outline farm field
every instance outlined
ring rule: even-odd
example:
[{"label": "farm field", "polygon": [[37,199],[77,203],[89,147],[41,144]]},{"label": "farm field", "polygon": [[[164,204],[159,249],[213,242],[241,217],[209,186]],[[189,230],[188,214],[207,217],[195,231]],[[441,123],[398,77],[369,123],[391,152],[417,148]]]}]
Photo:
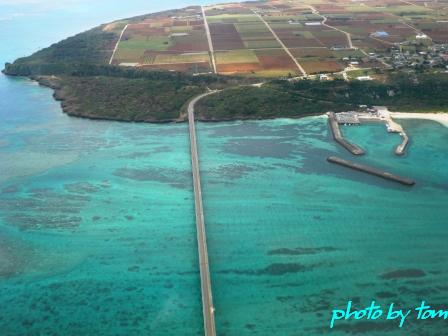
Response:
[{"label": "farm field", "polygon": [[161,13],[138,22],[127,22],[116,51],[112,63],[120,65],[139,66],[150,69],[162,69],[179,71],[206,72],[211,71],[211,63],[210,56],[203,19],[200,7],[191,7],[176,11],[176,16],[171,13]]},{"label": "farm field", "polygon": [[307,0],[300,2],[292,2],[285,0],[274,0],[265,2],[258,1],[204,6],[195,6],[114,22],[106,28],[121,35],[110,64],[196,73],[214,73],[253,76],[271,76],[290,77],[323,73],[335,73],[347,70],[378,68],[388,68],[392,48],[417,51],[421,46],[426,47],[434,43],[448,43],[448,0],[428,1],[374,0],[360,3],[347,0]]}]

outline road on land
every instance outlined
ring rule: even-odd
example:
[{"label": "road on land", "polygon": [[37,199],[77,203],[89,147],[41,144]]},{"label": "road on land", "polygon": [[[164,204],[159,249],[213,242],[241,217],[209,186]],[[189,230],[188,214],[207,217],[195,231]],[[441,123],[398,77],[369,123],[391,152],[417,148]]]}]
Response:
[{"label": "road on land", "polygon": [[215,55],[214,49],[211,36],[210,30],[207,19],[204,6],[201,6],[201,7],[206,33],[209,49],[211,59],[214,73],[217,73],[217,68],[216,64]]},{"label": "road on land", "polygon": [[297,67],[302,74],[302,75],[306,77],[307,75],[306,71],[304,69],[292,54],[286,46],[271,27],[268,23],[259,13],[254,10],[251,11],[265,24],[265,25],[274,37],[284,50],[287,54],[290,57]]}]

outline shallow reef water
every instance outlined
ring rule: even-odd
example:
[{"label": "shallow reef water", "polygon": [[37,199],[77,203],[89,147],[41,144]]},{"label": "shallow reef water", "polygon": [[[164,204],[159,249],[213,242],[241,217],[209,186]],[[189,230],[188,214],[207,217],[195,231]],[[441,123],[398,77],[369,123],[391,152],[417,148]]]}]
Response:
[{"label": "shallow reef water", "polygon": [[[342,309],[350,299],[356,308],[366,307],[373,299],[383,306],[393,302],[400,308],[416,307],[423,299],[435,307],[448,307],[447,239],[448,201],[448,130],[439,124],[418,120],[401,121],[412,141],[405,157],[396,157],[392,152],[400,137],[387,133],[383,124],[372,124],[342,129],[345,136],[367,150],[365,157],[355,158],[333,143],[324,117],[197,124],[205,215],[218,336],[375,335],[446,335],[446,321],[409,321],[401,330],[394,321],[342,321],[330,332],[331,309]],[[131,124],[70,118],[63,114],[51,91],[27,79],[0,77],[0,336],[78,336],[203,335],[203,328],[188,131],[186,124],[166,125]],[[42,1],[8,1],[0,4],[1,65],[96,24],[126,16],[210,1],[167,0],[163,2],[131,1],[83,1],[46,4]],[[412,189],[329,164],[325,159],[331,154],[373,165],[416,180]]]},{"label": "shallow reef water", "polygon": [[[367,149],[365,157],[353,158],[331,140],[324,117],[197,124],[206,226],[218,335],[318,335],[328,332],[332,309],[344,307],[350,299],[357,308],[367,306],[373,298],[384,305],[392,301],[403,308],[417,306],[422,299],[439,306],[447,301],[446,237],[447,204],[447,129],[437,123],[410,120],[402,123],[413,140],[405,157],[396,157],[392,152],[399,138],[386,132],[384,125],[374,124],[342,129],[346,137]],[[31,85],[24,79],[11,79],[6,85],[17,95],[3,100],[12,108],[18,99],[24,101],[20,111],[26,118],[6,114],[0,128],[2,139],[0,169],[4,172],[0,184],[0,329],[3,335],[201,335],[203,330],[188,130],[186,124],[168,125],[131,124],[74,119],[61,114],[58,103],[51,101],[51,90]],[[337,155],[380,167],[417,180],[412,189],[326,163],[327,155]],[[399,335],[402,330],[390,321],[345,321],[338,324],[331,334]],[[410,321],[405,327],[406,332],[440,334],[444,322]]]}]

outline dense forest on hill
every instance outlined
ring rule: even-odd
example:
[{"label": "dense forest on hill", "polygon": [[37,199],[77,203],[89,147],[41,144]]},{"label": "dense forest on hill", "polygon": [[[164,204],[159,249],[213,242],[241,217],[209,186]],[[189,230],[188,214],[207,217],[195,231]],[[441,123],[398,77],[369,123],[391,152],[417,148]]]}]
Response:
[{"label": "dense forest on hill", "polygon": [[357,109],[359,105],[386,105],[392,110],[414,112],[448,111],[448,74],[396,74],[390,76],[386,82],[379,82],[375,81],[363,82],[356,81],[348,82],[340,80],[321,82],[313,80],[302,80],[294,82],[290,82],[283,80],[272,81],[260,88],[243,86],[226,90],[201,100],[197,107],[198,116],[205,120],[270,118],[279,117],[298,117],[303,115],[318,114],[330,111],[341,111],[353,109]]},{"label": "dense forest on hill", "polygon": [[58,73],[87,64],[106,64],[111,55],[111,51],[118,38],[115,33],[104,31],[100,26],[76,35],[63,40],[39,51],[30,56],[17,59],[14,63],[10,64],[7,63],[5,69],[7,74],[27,76],[33,74],[39,74],[47,72]]},{"label": "dense forest on hill", "polygon": [[142,122],[167,122],[177,120],[184,104],[193,97],[203,92],[204,88],[196,85],[179,84],[175,85],[167,81],[158,81],[141,78],[125,78],[101,76],[93,77],[89,76],[81,77],[66,76],[57,78],[47,77],[37,78],[42,84],[55,89],[55,98],[62,101],[63,110],[70,115],[95,119],[103,119]]},{"label": "dense forest on hill", "polygon": [[448,111],[448,74],[395,75],[389,77],[386,82],[347,82],[340,80],[321,82],[313,80],[303,80],[292,82],[285,80],[276,80],[267,82],[261,87],[252,86],[246,79],[210,76],[191,76],[179,73],[115,70],[116,67],[99,67],[95,76],[89,72],[75,72],[70,75],[44,76],[33,77],[42,84],[53,88],[57,99],[61,100],[64,111],[71,115],[92,118],[129,121],[164,122],[182,120],[181,113],[190,99],[212,87],[223,90],[202,100],[195,106],[198,119],[207,120],[262,119],[280,117],[297,117],[324,113],[328,111],[341,111],[357,109],[361,105],[387,105],[391,110],[400,111],[417,112]]}]

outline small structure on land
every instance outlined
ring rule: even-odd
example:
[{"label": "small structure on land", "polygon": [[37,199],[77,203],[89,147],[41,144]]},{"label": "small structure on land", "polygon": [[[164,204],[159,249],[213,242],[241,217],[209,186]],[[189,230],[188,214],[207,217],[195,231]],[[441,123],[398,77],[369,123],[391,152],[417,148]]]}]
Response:
[{"label": "small structure on land", "polygon": [[373,33],[372,32],[371,36],[376,37],[388,37],[389,35],[390,34],[384,31],[378,31]]},{"label": "small structure on land", "polygon": [[335,114],[337,123],[339,124],[350,125],[359,125],[360,123],[357,113],[354,111],[351,111],[347,112],[343,112],[337,113]]},{"label": "small structure on land", "polygon": [[372,80],[371,76],[367,76],[369,75],[365,76],[360,76],[356,77],[356,80],[361,81],[368,81]]},{"label": "small structure on land", "polygon": [[420,33],[416,35],[416,39],[428,39],[428,36],[426,34]]}]

